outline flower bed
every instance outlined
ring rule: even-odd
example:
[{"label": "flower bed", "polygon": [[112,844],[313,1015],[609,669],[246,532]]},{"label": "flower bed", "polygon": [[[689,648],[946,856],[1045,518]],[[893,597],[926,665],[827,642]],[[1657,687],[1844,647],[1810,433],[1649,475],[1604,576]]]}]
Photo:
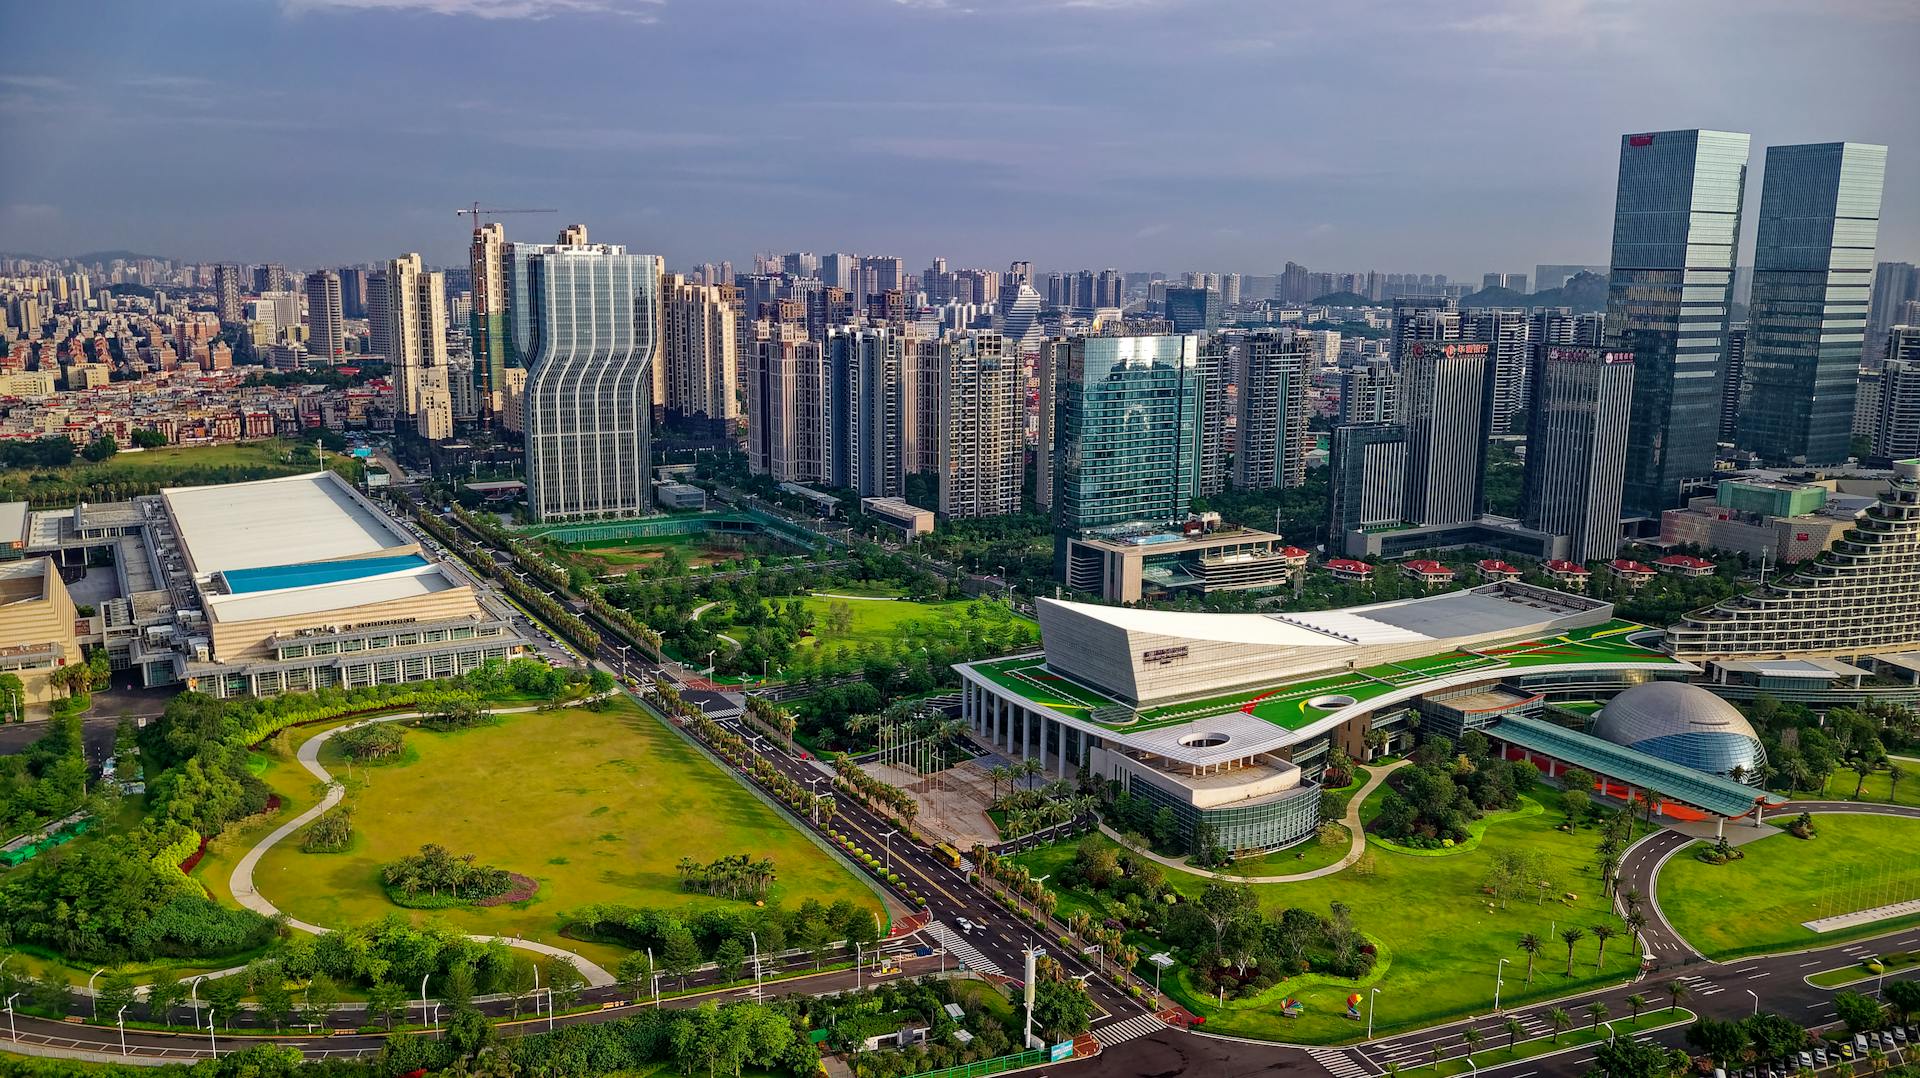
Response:
[{"label": "flower bed", "polygon": [[520,873],[508,871],[511,882],[509,890],[500,894],[481,899],[471,904],[478,907],[490,907],[525,901],[533,897],[538,891],[538,881]]}]

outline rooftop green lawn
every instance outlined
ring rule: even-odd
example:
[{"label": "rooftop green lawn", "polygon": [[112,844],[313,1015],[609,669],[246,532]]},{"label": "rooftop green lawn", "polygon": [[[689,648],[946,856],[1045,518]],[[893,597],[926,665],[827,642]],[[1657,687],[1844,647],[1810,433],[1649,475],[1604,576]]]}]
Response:
[{"label": "rooftop green lawn", "polygon": [[[1347,995],[1379,987],[1375,1034],[1387,1034],[1469,1014],[1485,1014],[1491,1006],[1496,964],[1507,958],[1502,1003],[1516,1006],[1623,980],[1637,968],[1639,958],[1625,928],[1602,897],[1594,863],[1598,832],[1586,827],[1571,835],[1557,830],[1557,812],[1495,818],[1477,849],[1441,856],[1413,856],[1370,847],[1371,874],[1349,869],[1306,882],[1253,885],[1263,910],[1299,907],[1324,915],[1336,899],[1352,908],[1354,925],[1381,946],[1382,963],[1364,984],[1307,977],[1284,981],[1252,998],[1218,1004],[1183,971],[1169,970],[1161,985],[1183,1005],[1207,1018],[1207,1031],[1312,1044],[1351,1041],[1364,1037],[1365,1026],[1343,1018]],[[1494,855],[1501,850],[1537,850],[1544,858],[1554,884],[1545,894],[1513,898],[1507,908],[1494,907],[1481,888]],[[1074,844],[1059,844],[1016,857],[1036,876],[1055,872],[1073,857]],[[1060,891],[1059,916],[1080,910],[1104,917],[1104,898]],[[1167,869],[1166,877],[1184,896],[1198,896],[1208,881],[1194,874]],[[1587,934],[1575,946],[1574,976],[1566,977],[1567,949],[1555,933],[1577,925]],[[1607,945],[1604,966],[1596,971],[1597,946],[1590,925],[1606,923],[1619,932]],[[1527,955],[1516,946],[1526,932],[1542,939],[1530,986],[1526,980]],[[1290,994],[1306,1004],[1301,1018],[1283,1018],[1278,1004]]]},{"label": "rooftop green lawn", "polygon": [[[683,892],[675,866],[682,856],[704,863],[732,853],[771,858],[778,876],[769,898],[791,907],[810,896],[828,902],[845,897],[877,911],[878,897],[833,858],[652,715],[625,701],[605,713],[574,709],[500,716],[495,724],[448,734],[409,728],[404,762],[354,770],[349,783],[355,840],[348,853],[303,853],[297,832],[263,857],[255,880],[258,890],[296,918],[327,926],[345,926],[397,912],[415,918],[438,917],[475,933],[521,936],[578,951],[604,965],[618,959],[619,949],[561,938],[562,914],[590,902],[662,907],[715,904],[746,909],[745,903]],[[381,865],[415,852],[426,842],[537,879],[540,891],[524,904],[408,912],[389,902],[377,880]],[[347,779],[337,751],[329,744],[321,754],[328,771]]]},{"label": "rooftop green lawn", "polygon": [[1716,867],[1695,859],[1698,843],[1669,860],[1657,880],[1658,901],[1669,922],[1679,934],[1708,957],[1718,959],[1820,946],[1885,933],[1920,922],[1920,915],[1876,921],[1850,929],[1815,934],[1803,922],[1897,903],[1920,893],[1920,859],[1899,854],[1920,847],[1920,819],[1833,813],[1814,816],[1816,838],[1801,841],[1782,830],[1741,847],[1745,857]]}]

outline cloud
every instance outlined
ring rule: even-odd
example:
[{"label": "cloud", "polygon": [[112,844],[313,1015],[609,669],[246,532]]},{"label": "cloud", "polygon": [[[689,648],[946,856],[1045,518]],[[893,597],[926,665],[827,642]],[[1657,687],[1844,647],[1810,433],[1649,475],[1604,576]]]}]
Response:
[{"label": "cloud", "polygon": [[395,12],[467,17],[489,20],[536,20],[568,15],[608,16],[624,18],[639,22],[655,22],[657,9],[665,4],[665,0],[283,0],[283,7],[290,15],[311,12]]}]

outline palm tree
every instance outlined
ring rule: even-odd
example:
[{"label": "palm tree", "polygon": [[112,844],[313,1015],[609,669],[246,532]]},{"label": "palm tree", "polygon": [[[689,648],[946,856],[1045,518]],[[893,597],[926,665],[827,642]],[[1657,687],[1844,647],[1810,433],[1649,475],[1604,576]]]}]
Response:
[{"label": "palm tree", "polygon": [[1637,911],[1642,904],[1643,899],[1637,889],[1630,888],[1621,895],[1629,912]]},{"label": "palm tree", "polygon": [[1888,766],[1889,790],[1889,802],[1897,803],[1897,784],[1904,776],[1904,770],[1897,764],[1889,762]]},{"label": "palm tree", "polygon": [[1597,1032],[1599,1023],[1608,1017],[1609,1009],[1604,1002],[1596,1001],[1588,1005],[1586,1009],[1591,1021],[1591,1028]]},{"label": "palm tree", "polygon": [[1516,1017],[1508,1017],[1504,1023],[1504,1028],[1509,1036],[1509,1051],[1513,1050],[1519,1035],[1526,1029]]},{"label": "palm tree", "polygon": [[1875,762],[1864,755],[1859,755],[1850,761],[1849,765],[1858,777],[1853,797],[1854,802],[1861,800],[1865,778],[1874,770]]},{"label": "palm tree", "polygon": [[1591,926],[1591,931],[1598,943],[1598,954],[1596,962],[1596,971],[1600,970],[1604,963],[1604,952],[1607,941],[1617,934],[1617,930],[1609,925],[1603,923]]},{"label": "palm tree", "polygon": [[1467,1050],[1469,1056],[1475,1052],[1484,1041],[1485,1037],[1479,1028],[1470,1024],[1463,1030],[1462,1041]]},{"label": "palm tree", "polygon": [[1645,1006],[1648,1001],[1644,996],[1638,993],[1634,993],[1626,998],[1625,1002],[1629,1004],[1632,1009],[1632,1018],[1637,1021],[1641,1008]]},{"label": "palm tree", "polygon": [[1398,1078],[1403,1069],[1402,1065],[1396,1062],[1389,1062],[1383,1064],[1383,1078]]},{"label": "palm tree", "polygon": [[1886,1068],[1887,1058],[1885,1051],[1876,1046],[1868,1049],[1866,1055],[1867,1062],[1872,1072],[1877,1074]]},{"label": "palm tree", "polygon": [[998,791],[1000,784],[1004,781],[1011,781],[1011,768],[1005,765],[995,765],[989,772],[993,782],[993,798],[996,802],[999,797]]},{"label": "palm tree", "polygon": [[1573,1018],[1564,1008],[1554,1007],[1547,1012],[1546,1017],[1554,1029],[1553,1040],[1557,1044],[1559,1035],[1573,1026]]},{"label": "palm tree", "polygon": [[1637,950],[1643,947],[1642,939],[1643,932],[1648,920],[1644,912],[1636,908],[1631,908],[1625,920],[1625,922],[1631,932],[1634,945]]},{"label": "palm tree", "polygon": [[1530,985],[1534,969],[1535,956],[1542,948],[1542,941],[1534,933],[1526,933],[1519,940],[1518,947],[1528,955],[1527,964],[1526,983]]},{"label": "palm tree", "polygon": [[1670,998],[1670,1014],[1677,1010],[1678,1004],[1690,994],[1686,984],[1678,980],[1667,982],[1665,989]]},{"label": "palm tree", "polygon": [[1577,927],[1571,927],[1559,933],[1560,939],[1567,945],[1568,957],[1565,975],[1571,977],[1575,946],[1585,935],[1585,931]]}]

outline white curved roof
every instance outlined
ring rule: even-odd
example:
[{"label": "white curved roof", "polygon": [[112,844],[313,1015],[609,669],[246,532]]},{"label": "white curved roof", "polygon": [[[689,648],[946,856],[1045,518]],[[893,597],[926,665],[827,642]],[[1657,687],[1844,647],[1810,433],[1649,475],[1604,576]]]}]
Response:
[{"label": "white curved roof", "polygon": [[1181,637],[1186,639],[1293,647],[1348,647],[1351,642],[1327,631],[1260,614],[1233,614],[1139,609],[1057,601],[1042,598],[1042,602],[1069,608],[1075,613],[1129,632]]}]

